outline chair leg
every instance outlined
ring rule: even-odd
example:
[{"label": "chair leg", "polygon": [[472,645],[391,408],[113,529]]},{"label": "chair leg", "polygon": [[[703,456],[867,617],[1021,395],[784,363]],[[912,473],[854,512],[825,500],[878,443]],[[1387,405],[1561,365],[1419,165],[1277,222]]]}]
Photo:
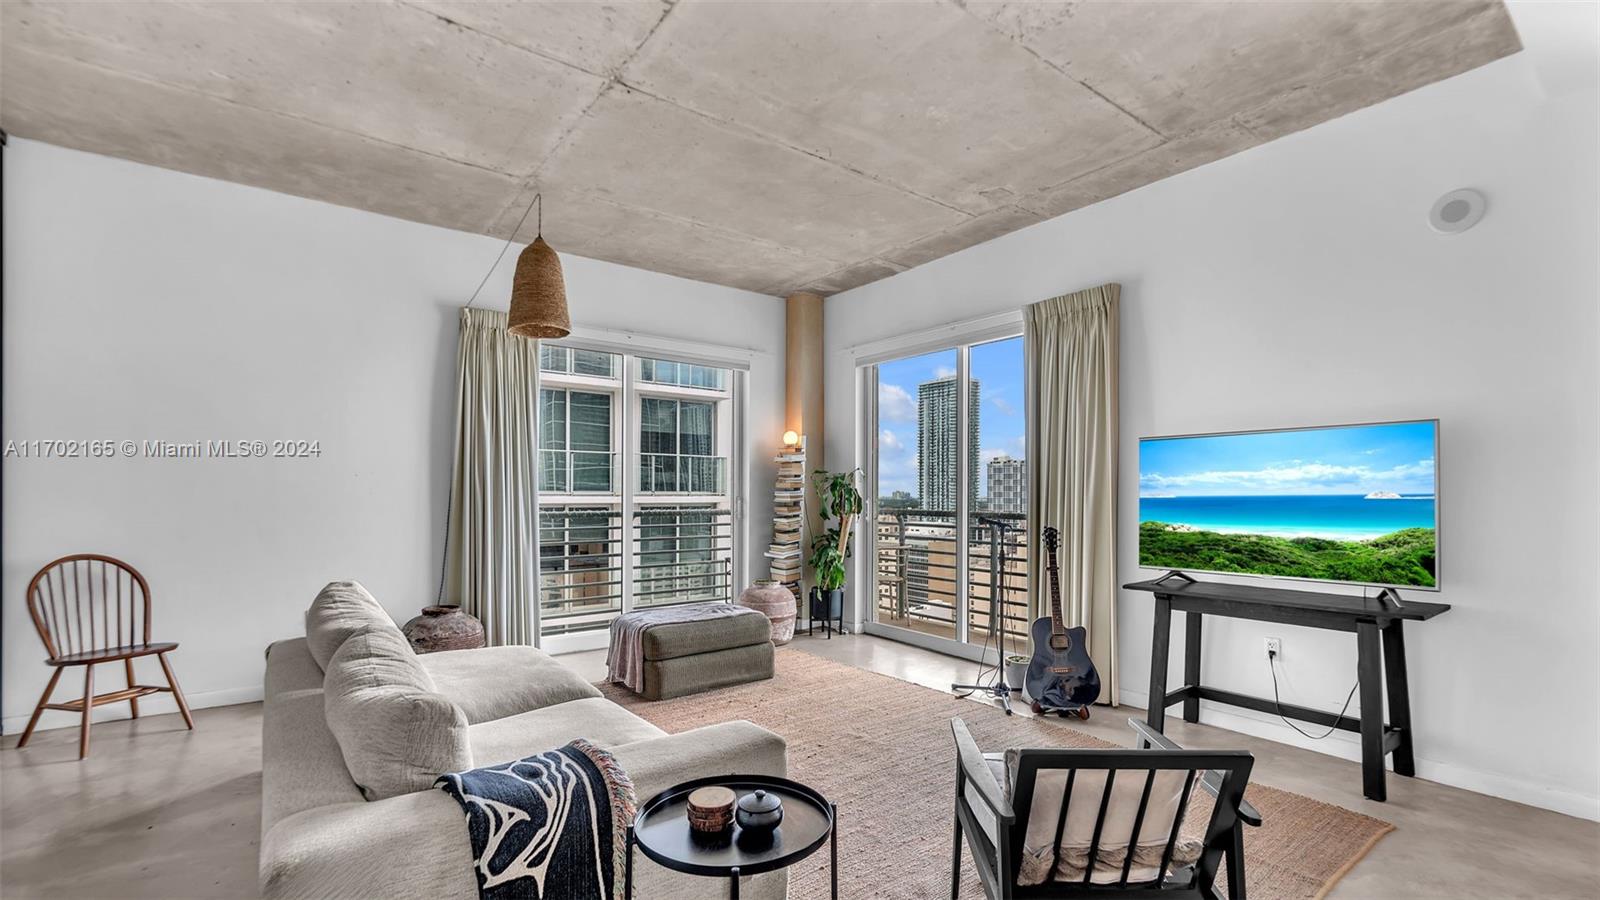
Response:
[{"label": "chair leg", "polygon": [[93,676],[94,664],[87,664],[85,668],[85,679],[82,714],[80,733],[80,760],[85,759],[89,752],[91,727],[91,720],[93,708],[94,688]]},{"label": "chair leg", "polygon": [[1230,900],[1247,900],[1245,872],[1244,845],[1243,841],[1244,827],[1236,822],[1233,831],[1231,846],[1226,856],[1226,867]]},{"label": "chair leg", "polygon": [[57,666],[42,695],[17,745],[18,750],[26,746],[56,685],[62,674],[64,667]]},{"label": "chair leg", "polygon": [[954,823],[954,833],[952,863],[951,900],[959,900],[959,891],[962,878],[961,865],[961,855],[962,825],[958,814]]},{"label": "chair leg", "polygon": [[[132,659],[125,659],[126,686],[131,690],[135,687],[135,680]],[[131,718],[135,719],[139,719],[139,702],[137,697],[132,697],[129,699],[131,710]]]},{"label": "chair leg", "polygon": [[183,694],[175,678],[165,653],[160,653],[158,658],[177,704],[185,722],[189,730],[194,730],[193,720]]}]

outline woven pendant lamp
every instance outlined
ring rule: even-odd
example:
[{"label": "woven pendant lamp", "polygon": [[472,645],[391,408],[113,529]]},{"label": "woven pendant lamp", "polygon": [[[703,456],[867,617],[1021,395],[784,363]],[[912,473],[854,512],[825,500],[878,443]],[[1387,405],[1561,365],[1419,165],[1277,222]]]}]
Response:
[{"label": "woven pendant lamp", "polygon": [[571,327],[560,260],[556,252],[542,237],[542,198],[536,194],[535,201],[539,209],[539,221],[536,239],[519,254],[514,273],[508,319],[508,331],[519,336],[536,339],[562,338],[570,335]]}]

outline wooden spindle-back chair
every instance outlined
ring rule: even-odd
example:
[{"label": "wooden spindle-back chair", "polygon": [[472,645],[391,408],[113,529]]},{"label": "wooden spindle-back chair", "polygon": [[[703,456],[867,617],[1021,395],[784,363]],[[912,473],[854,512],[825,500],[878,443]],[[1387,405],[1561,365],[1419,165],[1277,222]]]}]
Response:
[{"label": "wooden spindle-back chair", "polygon": [[[73,554],[48,563],[30,581],[26,595],[30,614],[47,652],[47,664],[55,670],[18,743],[19,749],[27,744],[43,711],[49,709],[81,713],[80,760],[88,755],[92,708],[111,703],[129,701],[133,718],[139,718],[138,698],[160,692],[172,693],[188,729],[194,729],[192,717],[165,654],[177,649],[178,643],[154,643],[151,639],[151,593],[145,578],[131,566],[112,557],[96,554]],[[48,702],[65,668],[81,665],[85,670],[83,698],[59,703]],[[124,664],[127,688],[94,695],[94,665],[118,661]],[[135,682],[133,659],[156,655],[167,681],[167,686],[141,685]]]},{"label": "wooden spindle-back chair", "polygon": [[[1219,900],[1213,881],[1225,862],[1230,900],[1246,900],[1242,835],[1244,825],[1260,826],[1262,817],[1243,797],[1254,759],[1245,751],[1186,751],[1134,719],[1138,750],[1060,749],[1020,750],[1009,796],[993,769],[1000,756],[981,753],[961,718],[951,722],[957,751],[955,832],[951,897],[957,900],[961,881],[961,848],[964,832],[981,883],[990,900],[1074,900],[1104,896],[1132,900]],[[1042,884],[1020,885],[1018,879],[1036,788],[1062,791],[1058,817],[1050,825],[1055,836],[1048,874]],[[1061,844],[1072,805],[1087,800],[1096,813],[1082,876],[1060,879]],[[1179,866],[1173,853],[1195,786],[1216,796],[1197,859]],[[1145,825],[1157,827],[1165,846],[1158,866],[1152,876],[1133,878],[1134,844],[1144,845]],[[1158,816],[1151,790],[1163,772],[1166,778],[1180,777],[1181,791],[1174,810]],[[1127,780],[1138,799],[1137,808],[1111,811],[1113,787],[1121,777]],[[1043,787],[1042,773],[1065,772],[1064,786]],[[1106,825],[1110,819],[1131,819],[1132,828],[1115,835]],[[1123,856],[1120,865],[1104,866],[1113,851]],[[1104,784],[1102,789],[1082,790],[1082,785]]]}]

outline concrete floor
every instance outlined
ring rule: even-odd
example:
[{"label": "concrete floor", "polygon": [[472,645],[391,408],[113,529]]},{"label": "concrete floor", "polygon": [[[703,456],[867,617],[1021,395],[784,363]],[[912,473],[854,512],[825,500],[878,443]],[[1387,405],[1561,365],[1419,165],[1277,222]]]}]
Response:
[{"label": "concrete floor", "polygon": [[[197,711],[197,732],[186,732],[176,715],[95,724],[91,759],[77,761],[75,728],[37,733],[27,750],[13,751],[16,736],[6,737],[0,757],[0,895],[9,898],[254,898],[260,807],[260,705],[249,704]],[[1351,762],[1203,725],[1189,725],[1169,717],[1168,734],[1188,747],[1248,749],[1256,755],[1255,780],[1379,817],[1398,826],[1333,890],[1332,898],[1593,898],[1600,883],[1600,825],[1420,780],[1391,777],[1389,803],[1373,803],[1360,797],[1358,767]],[[798,638],[795,648],[939,689],[972,675],[973,664],[885,640],[853,635],[830,640]],[[1129,739],[1124,720],[1138,709],[1098,710],[1091,722],[1070,725],[1123,744]],[[596,650],[563,658],[593,681],[604,675],[604,652]]]}]

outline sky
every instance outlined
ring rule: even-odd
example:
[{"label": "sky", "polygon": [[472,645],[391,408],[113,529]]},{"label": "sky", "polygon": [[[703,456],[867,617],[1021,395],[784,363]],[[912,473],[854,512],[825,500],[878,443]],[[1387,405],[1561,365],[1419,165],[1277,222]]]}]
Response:
[{"label": "sky", "polygon": [[1247,434],[1140,440],[1140,496],[1363,495],[1377,490],[1407,495],[1433,495],[1435,488],[1435,422],[1417,422]]},{"label": "sky", "polygon": [[[878,368],[879,392],[879,495],[887,496],[897,489],[917,496],[917,390],[920,383],[955,374],[957,355],[954,349],[882,363]],[[987,461],[1003,453],[1019,460],[1024,457],[1025,442],[1023,345],[1021,337],[972,346],[970,353],[971,376],[980,383],[979,442],[982,459],[979,471],[979,496],[987,495]]]}]

